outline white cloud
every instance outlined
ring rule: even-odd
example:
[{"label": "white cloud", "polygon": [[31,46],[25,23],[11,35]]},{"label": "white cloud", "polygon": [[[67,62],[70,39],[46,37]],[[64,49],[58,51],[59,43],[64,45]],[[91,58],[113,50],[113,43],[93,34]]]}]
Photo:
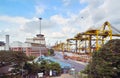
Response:
[{"label": "white cloud", "polygon": [[[38,21],[32,21],[25,23],[25,24],[20,26],[20,29],[25,32],[34,32],[36,29],[39,29],[39,25]],[[37,31],[38,31],[39,30],[37,30]]]},{"label": "white cloud", "polygon": [[[7,22],[11,23],[9,24],[11,27],[12,28],[6,29],[6,28],[3,30],[1,30],[1,37],[3,37],[4,39],[5,34],[9,34],[10,36],[11,43],[13,41],[20,41],[24,42],[26,38],[30,37],[34,37],[35,35],[39,33],[39,26],[40,24],[38,18],[34,17],[30,19],[27,19],[23,17],[18,17],[6,16],[0,16],[1,17],[0,20],[1,21],[3,21],[7,23]],[[46,37],[49,39],[50,38],[54,40],[55,39],[62,39],[66,38],[66,35],[67,37],[69,30],[67,33],[67,31],[64,33],[62,32],[66,30],[61,30],[63,26],[64,27],[68,22],[70,20],[59,15],[54,15],[49,19],[43,19],[41,20],[42,32],[45,36]],[[76,31],[73,29],[70,30],[72,33]],[[16,27],[17,28],[14,28],[12,27]]]},{"label": "white cloud", "polygon": [[[86,14],[86,17],[88,18],[81,18],[82,16],[81,17],[82,13],[81,13],[77,15],[73,15],[73,14],[69,16],[71,17],[65,18],[60,15],[57,15],[51,16],[50,20],[56,23],[57,27],[58,25],[57,29],[59,32],[64,34],[66,36],[64,38],[66,39],[70,37],[75,37],[73,36],[80,32],[82,32],[86,30],[93,24],[92,21],[91,16],[90,16]],[[54,34],[54,38],[56,36],[58,38],[59,35],[55,35]],[[86,11],[84,12],[83,13],[83,14],[87,12]],[[61,26],[61,30],[60,28]]]},{"label": "white cloud", "polygon": [[60,32],[53,32],[50,37],[54,39],[54,38],[57,39],[61,39],[65,38],[65,34],[64,34]]},{"label": "white cloud", "polygon": [[1,37],[0,41],[5,41],[5,35],[8,33],[4,30],[0,30],[0,39]]},{"label": "white cloud", "polygon": [[119,18],[120,20],[120,9],[119,11],[120,7],[119,3],[120,1],[118,0],[98,0],[100,1],[96,0],[80,0],[81,3],[83,3],[87,2],[88,4],[88,6],[84,9],[81,11],[80,10],[81,13],[79,14],[83,14],[83,18],[85,14],[85,18],[87,15],[87,17],[91,17],[91,22],[94,22],[91,24],[97,25],[95,26],[100,25],[101,25],[106,21],[110,21],[110,23],[114,25]]},{"label": "white cloud", "polygon": [[44,13],[45,9],[45,7],[43,6],[37,5],[36,7],[35,5],[36,14],[39,15],[40,13],[40,15]]},{"label": "white cloud", "polygon": [[67,27],[62,28],[62,29],[64,33],[69,33],[67,32],[71,33],[69,32],[73,29],[72,28],[65,26]]},{"label": "white cloud", "polygon": [[[0,36],[2,39],[1,40],[5,41],[5,35],[8,34],[10,35],[10,41],[12,42],[13,41],[17,41],[15,40],[20,41],[24,42],[26,37],[29,37],[30,36],[29,32],[27,32],[21,31],[21,27],[23,29],[26,27],[24,25],[34,19],[27,19],[23,17],[17,17],[19,16],[14,17],[5,15],[4,16],[0,16],[0,23],[1,21],[0,25],[1,24],[4,26],[2,28],[4,29],[0,29]],[[2,22],[6,24],[5,25],[3,24],[2,23]],[[30,33],[35,34],[33,32]],[[31,36],[33,36],[32,34]]]},{"label": "white cloud", "polygon": [[54,15],[52,16],[51,16],[50,20],[53,21],[59,25],[59,24],[62,25],[60,24],[65,25],[67,23],[68,19],[66,19],[59,15]]},{"label": "white cloud", "polygon": [[76,34],[78,31],[79,30],[73,27],[65,26],[62,28],[62,32],[65,34],[66,34],[67,37],[70,37],[67,35],[72,34]]},{"label": "white cloud", "polygon": [[63,4],[66,6],[69,6],[71,2],[71,0],[63,0]]},{"label": "white cloud", "polygon": [[[40,31],[40,20],[39,22],[38,18],[34,17],[35,18],[31,19],[32,20],[20,26],[20,30],[27,33],[39,33]],[[53,21],[48,19],[49,20],[44,19],[42,20],[41,21],[41,31],[43,34],[45,30],[51,29],[55,30],[53,29],[56,25],[57,24]]]},{"label": "white cloud", "polygon": [[18,17],[20,16],[14,17],[10,17],[12,16],[3,15],[5,16],[0,16],[0,21],[10,22],[11,23],[24,24],[29,21],[29,20],[23,17]]}]

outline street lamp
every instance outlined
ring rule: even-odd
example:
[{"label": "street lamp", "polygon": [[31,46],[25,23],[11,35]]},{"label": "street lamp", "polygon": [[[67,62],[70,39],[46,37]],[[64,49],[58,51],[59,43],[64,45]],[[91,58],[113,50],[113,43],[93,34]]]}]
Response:
[{"label": "street lamp", "polygon": [[39,18],[40,22],[40,35],[41,33],[41,22],[42,18],[41,17]]},{"label": "street lamp", "polygon": [[[40,22],[40,38],[41,36],[41,22],[42,18],[41,17],[39,18]],[[40,59],[41,57],[41,38],[40,40]]]}]

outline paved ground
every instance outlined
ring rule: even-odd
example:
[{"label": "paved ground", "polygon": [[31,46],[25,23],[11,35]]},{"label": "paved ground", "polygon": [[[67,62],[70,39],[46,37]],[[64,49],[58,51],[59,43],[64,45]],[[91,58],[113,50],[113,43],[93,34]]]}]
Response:
[{"label": "paved ground", "polygon": [[47,77],[50,78],[76,78],[72,76],[73,75],[65,74],[60,75],[62,76],[56,77]]},{"label": "paved ground", "polygon": [[54,58],[66,63],[69,63],[72,67],[76,69],[76,72],[78,72],[82,70],[84,70],[84,69],[87,64],[84,63],[84,65],[82,62],[78,62],[74,60],[68,59],[69,60],[64,60],[62,54],[59,52],[55,52],[56,54],[54,57]]},{"label": "paved ground", "polygon": [[0,67],[0,73],[8,73],[9,68],[10,66],[9,65],[7,66]]}]

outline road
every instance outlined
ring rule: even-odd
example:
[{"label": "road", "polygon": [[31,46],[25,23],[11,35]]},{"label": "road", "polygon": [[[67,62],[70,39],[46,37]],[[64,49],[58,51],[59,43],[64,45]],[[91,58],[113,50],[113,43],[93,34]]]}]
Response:
[{"label": "road", "polygon": [[47,77],[50,78],[76,78],[74,76],[67,74],[62,74],[61,76],[53,77]]},{"label": "road", "polygon": [[58,52],[55,52],[55,54],[54,58],[63,62],[68,63],[72,66],[71,67],[75,68],[76,72],[78,72],[82,70],[86,67],[87,64],[85,64],[79,63],[75,61],[70,59],[66,60],[63,59],[63,57],[62,53]]}]

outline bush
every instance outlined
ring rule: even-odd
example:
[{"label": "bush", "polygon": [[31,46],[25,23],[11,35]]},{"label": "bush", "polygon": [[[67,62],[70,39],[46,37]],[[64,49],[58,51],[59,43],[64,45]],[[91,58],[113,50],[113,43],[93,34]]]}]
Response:
[{"label": "bush", "polygon": [[51,62],[51,63],[46,60],[43,60],[39,63],[33,63],[35,62],[31,63],[26,63],[24,67],[24,69],[28,71],[28,74],[33,74],[34,75],[38,73],[42,72],[45,74],[43,75],[47,75],[45,76],[49,75],[50,70],[55,71],[56,71],[56,73],[58,76],[61,72],[61,68],[59,64],[54,62]]},{"label": "bush", "polygon": [[55,54],[54,55],[54,50],[53,49],[49,49],[48,51],[50,56],[54,56]]},{"label": "bush", "polygon": [[37,57],[33,56],[29,56],[28,59],[30,61],[32,61]]}]

